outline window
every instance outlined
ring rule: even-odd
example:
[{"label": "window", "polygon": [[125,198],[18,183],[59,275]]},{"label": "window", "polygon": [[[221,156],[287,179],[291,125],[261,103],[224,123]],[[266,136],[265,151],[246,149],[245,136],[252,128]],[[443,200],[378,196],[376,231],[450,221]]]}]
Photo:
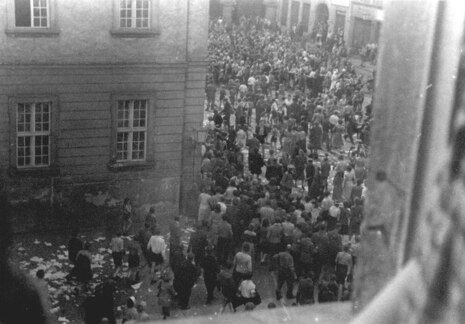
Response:
[{"label": "window", "polygon": [[117,128],[116,151],[116,162],[139,161],[144,161],[146,156],[147,121],[147,114],[148,100],[118,100],[117,117]]},{"label": "window", "polygon": [[60,35],[57,26],[57,20],[55,16],[56,12],[56,0],[6,0],[7,18],[6,20],[7,24],[6,34],[9,36],[18,37],[54,37]]},{"label": "window", "polygon": [[50,162],[50,138],[51,102],[39,102],[35,103],[17,103],[17,126],[16,165],[18,168],[37,167],[49,166]]},{"label": "window", "polygon": [[152,37],[158,34],[158,0],[114,0],[113,28],[110,33],[116,37]]},{"label": "window", "polygon": [[15,19],[16,27],[24,27],[45,28],[49,27],[48,0],[15,0]]},{"label": "window", "polygon": [[10,147],[10,171],[12,175],[25,176],[46,176],[58,174],[59,170],[56,164],[57,150],[57,143],[56,139],[58,126],[58,97],[54,96],[32,95],[19,95],[18,97],[9,97],[9,105]]},{"label": "window", "polygon": [[150,16],[150,0],[120,0],[120,28],[149,28]]}]

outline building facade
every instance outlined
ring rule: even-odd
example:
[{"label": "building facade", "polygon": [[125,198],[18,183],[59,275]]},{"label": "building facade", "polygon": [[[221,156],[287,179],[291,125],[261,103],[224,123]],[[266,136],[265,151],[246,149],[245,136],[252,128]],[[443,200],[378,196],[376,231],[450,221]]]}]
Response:
[{"label": "building facade", "polygon": [[345,40],[347,45],[352,49],[357,50],[370,43],[378,43],[382,22],[384,18],[383,5],[383,0],[354,0],[350,2],[347,33]]},{"label": "building facade", "polygon": [[127,197],[141,211],[155,205],[159,214],[172,215],[189,208],[190,198],[195,190],[199,160],[197,136],[203,120],[203,113],[208,31],[208,1],[198,0],[98,0],[69,1],[65,0],[0,0],[0,171],[2,184],[12,202],[18,205],[39,201],[56,204],[90,203],[96,205],[110,205]]},{"label": "building facade", "polygon": [[276,16],[275,18],[283,28],[291,28],[301,25],[304,34],[315,34],[317,29],[326,24],[327,28],[327,34],[338,33],[343,35],[345,42],[349,48],[357,50],[369,43],[377,43],[379,38],[380,30],[383,18],[383,0],[279,0],[277,6]]}]

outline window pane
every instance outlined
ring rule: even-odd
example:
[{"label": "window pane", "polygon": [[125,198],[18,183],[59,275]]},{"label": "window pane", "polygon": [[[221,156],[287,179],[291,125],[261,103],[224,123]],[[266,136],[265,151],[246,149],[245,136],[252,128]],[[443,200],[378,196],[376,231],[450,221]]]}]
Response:
[{"label": "window pane", "polygon": [[129,133],[125,132],[118,132],[117,135],[117,160],[119,161],[128,159],[128,143]]},{"label": "window pane", "polygon": [[129,123],[130,103],[129,101],[119,101],[118,104],[118,127],[121,128],[129,127]]},{"label": "window pane", "polygon": [[35,149],[34,162],[36,166],[47,165],[48,165],[49,157],[49,136],[47,135],[45,136],[36,136],[35,139]]},{"label": "window pane", "polygon": [[30,165],[31,159],[31,136],[22,136],[18,137],[17,158],[17,164],[20,168],[22,166],[26,166]]},{"label": "window pane", "polygon": [[120,1],[120,27],[123,28],[130,28],[132,24],[131,22],[132,10],[132,5],[131,0],[124,0]]},{"label": "window pane", "polygon": [[33,27],[40,27],[40,18],[34,18],[33,21]]},{"label": "window pane", "polygon": [[22,103],[18,104],[18,110],[17,117],[18,115],[17,122],[17,128],[18,132],[24,132],[31,131],[31,104],[20,104]]},{"label": "window pane", "polygon": [[134,101],[134,114],[133,119],[134,121],[133,126],[136,127],[145,127],[146,123],[145,122],[146,114],[147,100],[138,100]]},{"label": "window pane", "polygon": [[133,133],[132,154],[132,159],[135,160],[139,160],[144,159],[145,154],[144,149],[145,151],[145,132],[135,132]]},{"label": "window pane", "polygon": [[17,27],[30,27],[31,25],[31,11],[30,0],[15,0],[15,23]]}]

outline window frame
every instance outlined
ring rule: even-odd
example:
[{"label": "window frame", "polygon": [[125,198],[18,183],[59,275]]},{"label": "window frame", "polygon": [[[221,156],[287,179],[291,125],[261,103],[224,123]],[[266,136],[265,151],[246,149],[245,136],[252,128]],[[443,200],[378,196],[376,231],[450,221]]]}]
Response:
[{"label": "window frame", "polygon": [[[56,0],[47,0],[47,10],[48,14],[47,23],[48,21],[47,27],[35,27],[31,26],[25,27],[16,27],[15,6],[15,0],[6,0],[7,23],[7,27],[5,32],[8,36],[13,37],[56,37],[59,35],[59,31],[57,21],[56,8]],[[31,1],[31,11],[33,10],[32,3],[33,0],[29,0]],[[31,16],[31,21],[33,18]]]},{"label": "window frame", "polygon": [[[160,32],[159,31],[159,0],[149,0],[149,27],[121,27],[120,22],[120,0],[113,0],[113,21],[112,28],[110,32],[113,37],[130,38],[148,38],[157,36]],[[134,7],[132,10],[134,16],[137,10]],[[135,4],[136,0],[130,0]],[[135,24],[137,21],[130,20]]]},{"label": "window frame", "polygon": [[[27,176],[47,176],[59,174],[59,169],[57,165],[57,155],[59,135],[59,128],[58,124],[59,120],[59,101],[57,96],[51,95],[19,95],[9,97],[9,118],[10,140],[10,148],[9,153],[10,163],[10,174],[18,176],[24,175]],[[48,165],[44,165],[18,166],[17,162],[18,144],[18,135],[23,132],[18,132],[17,124],[18,120],[18,104],[24,103],[27,104],[32,104],[41,103],[44,102],[50,102],[51,106],[49,112],[49,130],[48,134],[49,138],[49,161]]]},{"label": "window frame", "polygon": [[[152,119],[155,114],[156,104],[156,97],[154,93],[140,92],[141,93],[119,94],[113,94],[111,100],[111,145],[109,161],[107,165],[110,170],[115,171],[135,170],[152,168],[155,166],[155,162],[152,135],[154,134],[153,123]],[[119,129],[125,129],[118,126],[118,103],[121,101],[126,101],[129,100],[147,100],[147,104],[145,120],[146,120],[145,133],[145,160],[117,160],[117,137]],[[133,120],[130,115],[130,121]],[[133,151],[129,151],[128,155],[132,152]],[[131,129],[135,129],[132,126]]]},{"label": "window frame", "polygon": [[[49,167],[51,162],[50,155],[51,157],[51,149],[50,145],[51,141],[51,116],[53,104],[51,101],[45,101],[29,103],[24,102],[20,101],[16,106],[16,152],[17,156],[16,165],[17,169],[38,168]],[[40,136],[48,136],[48,142],[47,157],[48,163],[46,164],[36,164],[36,137]],[[24,154],[24,158],[30,157],[31,163],[32,164],[28,165],[20,166],[18,162],[19,141],[21,137],[26,138],[28,137],[31,138],[30,143],[30,148],[31,154],[28,156]],[[37,116],[37,109],[39,104],[48,104],[48,131],[40,130],[36,130]],[[30,105],[31,109],[30,130],[19,131],[19,115],[20,117],[19,106],[21,104],[26,105]]]},{"label": "window frame", "polygon": [[[147,115],[150,103],[148,99],[118,99],[117,102],[117,125],[116,134],[117,136],[116,143],[118,147],[118,135],[121,133],[127,133],[128,135],[127,143],[128,143],[127,155],[127,159],[123,160],[118,160],[118,148],[116,148],[116,163],[145,162],[147,157],[147,135],[148,129],[147,125],[148,121]],[[145,134],[144,139],[144,149],[143,147],[144,159],[133,159],[134,146],[133,148],[134,134],[137,132],[142,132]],[[135,103],[136,101],[145,102],[145,110],[144,127],[138,126],[134,126]],[[129,115],[127,120],[128,122],[128,127],[119,126],[120,119],[118,117],[120,101],[124,103],[129,102]]]}]

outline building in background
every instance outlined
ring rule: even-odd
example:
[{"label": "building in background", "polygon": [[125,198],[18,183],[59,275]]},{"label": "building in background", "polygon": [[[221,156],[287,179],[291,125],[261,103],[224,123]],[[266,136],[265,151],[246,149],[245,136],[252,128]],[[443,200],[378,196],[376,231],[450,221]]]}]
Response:
[{"label": "building in background", "polygon": [[382,21],[384,17],[383,6],[383,0],[358,0],[356,1],[351,1],[349,10],[348,25],[346,43],[351,49],[358,50],[367,44],[374,43],[378,43]]},{"label": "building in background", "polygon": [[352,49],[358,50],[367,44],[378,42],[381,25],[383,18],[383,0],[279,0],[276,13],[276,19],[283,28],[301,28],[301,32],[314,38],[318,32],[323,33],[323,39],[328,34],[338,33],[342,34],[347,46]]},{"label": "building in background", "polygon": [[51,0],[0,0],[0,41],[2,45],[0,59],[0,179],[12,202],[26,210],[28,205],[37,208],[37,203],[53,206],[67,206],[84,212],[86,204],[110,205],[127,197],[141,210],[155,205],[160,216],[178,214],[182,202],[184,210],[192,210],[188,197],[192,198],[200,161],[197,141],[203,118],[208,30],[208,0],[111,0],[103,1],[85,0],[79,1]]}]

